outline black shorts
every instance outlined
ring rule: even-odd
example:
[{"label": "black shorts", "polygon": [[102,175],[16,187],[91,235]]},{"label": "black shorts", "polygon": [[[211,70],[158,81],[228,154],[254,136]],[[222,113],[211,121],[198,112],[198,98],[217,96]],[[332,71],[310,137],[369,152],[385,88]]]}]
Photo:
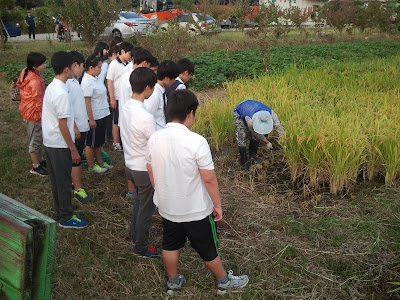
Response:
[{"label": "black shorts", "polygon": [[212,213],[204,219],[197,221],[177,223],[162,218],[163,230],[163,250],[172,251],[178,250],[184,247],[187,238],[190,241],[190,245],[200,256],[204,261],[211,261],[218,257],[219,253],[217,239],[217,226],[213,219]]},{"label": "black shorts", "polygon": [[89,147],[93,148],[97,148],[102,147],[105,141],[106,117],[103,118],[98,120],[94,120],[96,121],[96,128],[90,128],[90,129],[87,134],[86,139],[86,145]]},{"label": "black shorts", "polygon": [[118,125],[119,115],[119,106],[118,102],[120,101],[116,100],[116,107],[115,109],[111,108],[111,112],[113,119],[113,124],[114,124]]},{"label": "black shorts", "polygon": [[[82,156],[85,145],[86,136],[86,132],[81,132],[80,135],[81,135],[80,138],[81,139],[75,140],[75,145],[80,156],[82,161]],[[82,165],[80,161],[79,164],[76,164],[72,163],[73,168],[74,167]]]}]

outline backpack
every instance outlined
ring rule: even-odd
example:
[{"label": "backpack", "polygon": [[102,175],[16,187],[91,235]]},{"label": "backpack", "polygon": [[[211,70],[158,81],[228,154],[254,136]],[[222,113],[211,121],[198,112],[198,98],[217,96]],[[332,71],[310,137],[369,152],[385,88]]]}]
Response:
[{"label": "backpack", "polygon": [[10,89],[10,96],[12,101],[21,101],[21,98],[19,88],[17,85],[18,78],[12,81]]}]

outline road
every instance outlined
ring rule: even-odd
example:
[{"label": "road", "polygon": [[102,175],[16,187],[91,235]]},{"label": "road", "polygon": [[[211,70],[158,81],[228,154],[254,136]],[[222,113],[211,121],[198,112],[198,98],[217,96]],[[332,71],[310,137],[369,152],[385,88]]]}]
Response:
[{"label": "road", "polygon": [[[52,40],[58,40],[57,35],[56,33],[43,33],[41,34],[36,34],[35,36],[35,40],[41,41]],[[27,35],[21,35],[21,36],[9,38],[7,43],[10,42],[29,42],[29,36]],[[72,32],[72,39],[74,40],[78,40],[77,34],[76,32]],[[34,42],[32,39],[31,42]]]}]

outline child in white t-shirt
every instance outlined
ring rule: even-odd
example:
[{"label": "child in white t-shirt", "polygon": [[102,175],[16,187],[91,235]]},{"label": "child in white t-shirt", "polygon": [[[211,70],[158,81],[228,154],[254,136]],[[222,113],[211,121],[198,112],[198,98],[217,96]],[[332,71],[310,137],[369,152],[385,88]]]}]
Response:
[{"label": "child in white t-shirt", "polygon": [[106,89],[104,85],[97,76],[101,73],[101,68],[102,62],[100,58],[94,55],[88,57],[86,64],[86,71],[82,79],[81,86],[84,94],[90,129],[87,135],[85,153],[88,166],[88,170],[97,173],[103,173],[112,168],[114,166],[102,161],[101,149],[105,141],[106,117],[110,114],[107,100]]},{"label": "child in white t-shirt", "polygon": [[130,79],[132,90],[132,98],[126,100],[121,111],[121,136],[124,146],[124,154],[127,177],[134,182],[138,190],[138,197],[134,197],[131,225],[131,236],[134,248],[134,252],[141,257],[154,257],[159,255],[155,248],[149,244],[149,232],[155,207],[153,203],[153,198],[154,190],[151,184],[147,170],[145,157],[148,139],[155,132],[156,128],[154,117],[147,111],[143,103],[144,99],[149,97],[152,93],[156,82],[156,75],[150,69],[143,67],[139,67],[132,72]]},{"label": "child in white t-shirt", "polygon": [[133,48],[133,45],[127,42],[122,42],[119,46],[119,54],[117,58],[110,63],[106,77],[108,90],[109,91],[111,112],[113,116],[113,144],[114,150],[122,152],[122,148],[120,142],[118,122],[119,118],[119,102],[118,102],[121,98],[121,94],[119,85],[119,81],[121,77],[126,71],[126,66],[131,57],[131,52]]},{"label": "child in white t-shirt", "polygon": [[245,287],[249,280],[247,275],[234,276],[232,271],[226,272],[222,263],[217,241],[217,226],[215,221],[222,221],[222,208],[218,185],[210,149],[206,139],[190,130],[195,122],[195,114],[199,103],[195,95],[187,90],[178,90],[171,94],[166,111],[170,120],[165,129],[155,132],[149,139],[146,157],[148,170],[155,192],[153,199],[162,218],[163,230],[163,249],[162,253],[165,266],[168,275],[167,290],[169,294],[179,291],[186,280],[184,276],[178,273],[179,259],[179,250],[185,246],[188,238],[192,247],[198,253],[203,260],[205,265],[211,272],[217,280],[217,294],[224,294],[228,291]]},{"label": "child in white t-shirt", "polygon": [[72,163],[78,164],[81,159],[76,147],[74,143],[75,139],[74,126],[74,113],[72,104],[66,83],[68,79],[72,79],[74,75],[74,70],[73,66],[74,62],[72,55],[64,51],[60,51],[53,54],[51,62],[55,75],[55,77],[46,90],[43,101],[42,122],[43,142],[46,154],[48,170],[50,175],[54,205],[55,215],[55,220],[59,223],[59,227],[80,229],[88,226],[87,222],[80,217],[74,214],[71,199],[71,180]]},{"label": "child in white t-shirt", "polygon": [[[83,91],[77,79],[81,77],[84,69],[85,60],[83,55],[76,51],[68,52],[73,56],[74,62],[73,66],[75,78],[68,79],[67,83],[74,111],[74,117],[75,125],[74,123],[75,137],[75,145],[82,160],[82,154],[85,147],[86,134],[89,129],[88,119]],[[74,189],[74,198],[84,204],[90,202],[90,198],[89,196],[83,187],[82,180],[82,172],[81,161],[77,164],[73,163],[71,176]]]},{"label": "child in white t-shirt", "polygon": [[147,109],[154,117],[156,121],[157,126],[157,130],[163,129],[165,127],[167,120],[166,122],[165,110],[167,102],[167,99],[165,95],[165,88],[171,85],[179,74],[179,70],[177,65],[173,61],[168,60],[161,62],[157,70],[157,83],[154,90],[153,94],[144,102]]}]

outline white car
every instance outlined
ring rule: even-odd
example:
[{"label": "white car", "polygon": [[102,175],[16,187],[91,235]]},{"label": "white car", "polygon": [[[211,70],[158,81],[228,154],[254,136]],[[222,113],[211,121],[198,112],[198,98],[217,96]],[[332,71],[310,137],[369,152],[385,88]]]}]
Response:
[{"label": "white car", "polygon": [[[221,29],[216,23],[215,19],[208,15],[196,13],[185,13],[178,16],[170,22],[177,22],[181,28],[186,28],[191,33],[196,34],[200,34],[208,32],[215,33],[220,33]],[[161,30],[166,30],[169,25],[168,23],[165,23],[160,26]]]},{"label": "white car", "polygon": [[134,12],[121,11],[119,14],[119,19],[115,23],[108,27],[106,27],[104,32],[101,36],[118,36],[124,38],[131,37],[136,34],[146,35],[151,32],[155,30],[154,22]]}]

